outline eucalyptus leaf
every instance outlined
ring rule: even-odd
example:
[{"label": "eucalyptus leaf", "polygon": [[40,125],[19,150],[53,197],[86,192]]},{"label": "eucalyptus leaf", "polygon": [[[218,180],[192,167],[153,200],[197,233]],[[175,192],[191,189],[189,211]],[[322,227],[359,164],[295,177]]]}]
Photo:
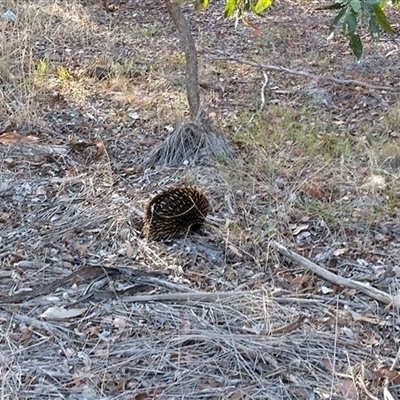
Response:
[{"label": "eucalyptus leaf", "polygon": [[379,38],[380,34],[380,30],[381,30],[379,25],[374,14],[370,14],[368,21],[369,29],[371,35],[373,39],[375,39]]},{"label": "eucalyptus leaf", "polygon": [[343,27],[345,34],[354,34],[357,28],[358,22],[357,17],[353,10],[351,8],[347,8],[346,13],[344,20]]},{"label": "eucalyptus leaf", "polygon": [[349,4],[355,13],[359,13],[362,9],[362,6],[360,0],[351,0]]},{"label": "eucalyptus leaf", "polygon": [[330,34],[336,30],[338,25],[343,18],[346,12],[346,8],[342,8],[338,14],[336,16],[332,22],[329,28],[329,34]]},{"label": "eucalyptus leaf", "polygon": [[348,34],[349,40],[349,45],[353,53],[356,57],[358,59],[360,59],[362,55],[363,48],[361,40],[358,34],[350,33]]},{"label": "eucalyptus leaf", "polygon": [[236,4],[235,0],[227,0],[224,11],[224,15],[226,18],[231,17],[235,10],[235,4]]},{"label": "eucalyptus leaf", "polygon": [[375,14],[377,23],[381,26],[384,31],[389,34],[393,34],[393,31],[385,15],[380,6],[381,5],[376,4],[372,6],[372,10],[373,8]]},{"label": "eucalyptus leaf", "polygon": [[259,14],[266,10],[271,4],[272,4],[273,0],[258,0],[258,1],[256,4],[254,9],[255,13]]}]

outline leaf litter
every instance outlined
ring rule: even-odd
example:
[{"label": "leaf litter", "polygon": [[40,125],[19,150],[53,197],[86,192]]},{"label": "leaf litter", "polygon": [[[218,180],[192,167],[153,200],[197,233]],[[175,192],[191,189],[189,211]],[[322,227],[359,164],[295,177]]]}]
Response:
[{"label": "leaf litter", "polygon": [[[3,123],[0,138],[1,165],[0,246],[0,365],[5,398],[125,399],[168,398],[203,399],[302,399],[319,398],[348,399],[387,398],[400,396],[398,354],[398,311],[352,289],[321,279],[273,249],[271,237],[343,278],[358,280],[395,296],[398,291],[399,250],[397,164],[396,111],[395,93],[310,78],[304,75],[279,75],[279,69],[270,72],[273,81],[262,116],[253,118],[259,132],[245,130],[260,102],[257,95],[264,80],[255,66],[216,59],[222,55],[300,70],[344,80],[365,81],[371,85],[396,87],[398,54],[382,62],[392,45],[388,40],[366,48],[366,57],[358,65],[350,55],[343,54],[343,40],[326,42],[324,35],[330,16],[310,14],[301,3],[276,4],[265,20],[248,20],[260,28],[256,39],[253,30],[223,19],[217,4],[199,15],[185,5],[185,13],[195,25],[208,111],[237,146],[235,166],[223,162],[178,168],[144,168],[150,149],[165,139],[186,112],[183,80],[184,66],[177,37],[162,5],[123,1],[118,7],[100,2],[71,2],[71,11],[56,2],[42,0],[18,5],[14,24],[6,31],[4,46],[9,76],[0,85],[16,84],[14,91],[4,91],[6,104],[0,104]],[[181,182],[196,184],[208,192],[213,206],[212,221],[201,234],[165,243],[148,242],[140,236],[140,212],[158,191]],[[319,109],[339,134],[337,142],[327,126],[317,127],[310,142],[284,131],[314,125],[305,119],[307,110]],[[274,104],[302,109],[303,115],[278,115]],[[349,142],[364,149],[354,157],[343,146]],[[376,149],[367,146],[378,134],[391,139],[375,143]],[[320,154],[328,149],[339,155],[327,161]],[[364,122],[374,128],[363,138]],[[378,64],[383,73],[375,74]]]}]

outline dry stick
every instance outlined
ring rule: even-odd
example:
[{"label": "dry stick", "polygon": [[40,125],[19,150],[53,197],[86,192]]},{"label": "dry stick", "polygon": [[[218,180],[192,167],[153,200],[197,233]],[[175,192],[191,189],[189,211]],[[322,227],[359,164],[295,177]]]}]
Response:
[{"label": "dry stick", "polygon": [[21,323],[35,327],[37,329],[42,329],[55,336],[60,336],[69,343],[72,339],[69,337],[70,331],[62,325],[55,325],[55,324],[42,321],[36,319],[25,315],[23,315],[8,311],[0,312],[0,318],[15,320]]},{"label": "dry stick", "polygon": [[328,281],[337,285],[355,289],[365,294],[369,297],[385,304],[393,304],[399,307],[400,303],[400,296],[394,296],[361,282],[349,279],[334,274],[293,251],[288,249],[281,244],[275,241],[271,241],[271,245],[280,252],[280,253],[294,261],[303,267],[310,270],[317,275]]},{"label": "dry stick", "polygon": [[318,76],[314,74],[302,71],[294,70],[279,66],[267,65],[241,59],[240,58],[224,56],[225,57],[213,57],[213,60],[225,60],[234,61],[240,63],[267,70],[282,72],[294,75],[306,77],[315,80],[313,79],[323,80],[331,82],[342,85],[357,86],[363,87],[368,89],[377,90],[383,90],[388,91],[399,92],[400,89],[393,87],[382,86],[372,85],[361,81],[355,80],[340,79],[331,77]]},{"label": "dry stick", "polygon": [[[175,293],[156,294],[146,295],[125,296],[120,298],[121,301],[129,303],[134,302],[139,302],[158,301],[165,302],[169,301],[178,302],[185,302],[189,301],[196,302],[214,302],[235,297],[249,295],[258,295],[266,291],[256,290],[254,291],[222,292],[197,292]],[[282,297],[282,298],[270,295],[270,300],[280,304],[288,304],[292,303],[308,305],[311,304],[322,305],[320,299],[309,299]]]}]

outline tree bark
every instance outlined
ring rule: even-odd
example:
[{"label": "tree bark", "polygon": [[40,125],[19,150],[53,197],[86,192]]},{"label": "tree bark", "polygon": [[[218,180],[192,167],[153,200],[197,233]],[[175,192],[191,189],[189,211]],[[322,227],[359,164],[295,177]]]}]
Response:
[{"label": "tree bark", "polygon": [[176,0],[165,0],[166,6],[171,17],[179,33],[181,42],[184,46],[185,57],[186,61],[186,89],[190,112],[191,119],[194,121],[198,115],[200,108],[200,98],[198,80],[198,67],[197,52],[194,41],[190,31],[189,25],[182,13],[179,4],[174,1]]}]

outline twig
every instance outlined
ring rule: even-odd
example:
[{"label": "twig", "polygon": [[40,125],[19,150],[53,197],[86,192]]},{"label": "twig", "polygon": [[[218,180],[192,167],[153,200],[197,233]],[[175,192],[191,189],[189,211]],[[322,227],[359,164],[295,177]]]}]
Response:
[{"label": "twig", "polygon": [[214,57],[213,60],[226,60],[233,61],[251,66],[260,68],[264,70],[268,70],[282,72],[303,77],[336,83],[337,84],[348,86],[357,86],[362,87],[373,90],[382,90],[396,92],[400,92],[399,88],[385,86],[381,86],[373,85],[361,81],[355,80],[340,79],[331,77],[318,76],[318,75],[302,71],[294,70],[289,69],[281,66],[267,65],[238,58],[234,57],[222,56],[224,57]]},{"label": "twig", "polygon": [[57,326],[51,323],[40,321],[34,318],[27,316],[8,311],[3,311],[5,312],[0,312],[0,318],[15,320],[21,323],[32,326],[37,329],[40,329],[50,333],[55,336],[61,336],[68,344],[71,340],[70,336],[71,332],[69,329],[62,326],[61,325]]},{"label": "twig", "polygon": [[[222,292],[195,292],[175,293],[171,293],[147,295],[127,296],[120,299],[124,302],[146,302],[150,301],[171,302],[214,302],[240,296],[265,294],[265,290],[256,290],[254,291],[244,291]],[[289,304],[293,303],[306,305],[313,304],[323,306],[321,299],[306,299],[290,297],[278,297],[271,294],[270,297],[272,301],[281,304]]]},{"label": "twig", "polygon": [[166,288],[170,290],[174,290],[180,292],[188,292],[195,293],[196,291],[184,285],[180,285],[175,283],[153,277],[147,277],[143,278],[138,278],[137,280],[138,282],[142,282],[147,284],[151,284],[158,287],[162,287]]},{"label": "twig", "polygon": [[271,241],[271,245],[280,252],[280,253],[296,262],[301,266],[312,271],[317,275],[328,281],[337,285],[355,289],[373,299],[385,304],[393,304],[397,306],[400,305],[400,298],[397,296],[393,296],[387,293],[358,281],[348,279],[337,275],[312,262],[304,257],[287,248],[281,244],[275,241]]},{"label": "twig", "polygon": [[389,51],[385,56],[385,58],[388,58],[393,55],[399,52],[400,52],[400,48],[397,48],[397,49]]},{"label": "twig", "polygon": [[265,89],[269,82],[269,78],[268,74],[265,73],[265,71],[262,71],[264,76],[264,82],[261,89],[261,103],[258,111],[253,114],[249,121],[249,125],[251,123],[254,118],[257,114],[261,113],[264,108],[266,100],[265,97]]},{"label": "twig", "polygon": [[265,73],[265,71],[263,71],[264,78],[264,82],[263,85],[261,89],[261,103],[259,108],[259,112],[262,112],[263,108],[264,108],[266,99],[265,98],[265,90],[269,82],[269,78],[268,74]]}]

